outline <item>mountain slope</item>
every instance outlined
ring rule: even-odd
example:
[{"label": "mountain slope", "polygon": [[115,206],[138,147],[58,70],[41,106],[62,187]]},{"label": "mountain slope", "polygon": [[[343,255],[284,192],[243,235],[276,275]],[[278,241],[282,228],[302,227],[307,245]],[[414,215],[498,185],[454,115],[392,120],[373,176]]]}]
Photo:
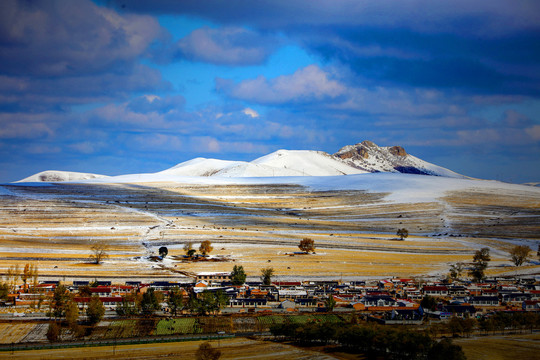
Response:
[{"label": "mountain slope", "polygon": [[385,147],[380,147],[370,141],[364,141],[355,145],[348,145],[339,150],[334,156],[351,166],[369,172],[395,172],[449,177],[464,178],[464,176],[442,167],[430,163],[408,154],[401,146]]}]

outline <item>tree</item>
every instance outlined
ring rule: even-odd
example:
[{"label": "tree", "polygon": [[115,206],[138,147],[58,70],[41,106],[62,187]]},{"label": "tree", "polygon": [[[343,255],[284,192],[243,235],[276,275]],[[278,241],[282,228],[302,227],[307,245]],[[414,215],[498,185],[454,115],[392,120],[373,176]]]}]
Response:
[{"label": "tree", "polygon": [[19,281],[17,281],[20,275],[20,270],[18,264],[15,265],[10,267],[9,267],[7,271],[7,281],[9,285],[10,289],[10,292],[15,292],[17,283]]},{"label": "tree", "polygon": [[83,285],[78,288],[78,292],[81,297],[91,297],[92,295],[91,287],[88,285]]},{"label": "tree", "polygon": [[189,242],[184,245],[184,251],[185,251],[187,256],[191,259],[196,252],[195,248],[194,250],[193,247],[193,243],[191,242]]},{"label": "tree", "polygon": [[267,268],[265,268],[261,269],[261,279],[264,285],[271,285],[271,279],[274,274],[274,269],[271,267]]},{"label": "tree", "polygon": [[511,260],[515,265],[516,266],[521,266],[524,262],[528,260],[531,250],[528,246],[522,245],[516,245],[510,250]]},{"label": "tree", "polygon": [[60,318],[65,316],[66,310],[71,299],[68,289],[64,285],[60,284],[54,289],[53,298],[50,304],[52,309],[52,315],[56,318]]},{"label": "tree", "polygon": [[491,261],[489,248],[483,248],[476,251],[473,257],[473,268],[469,270],[469,275],[473,277],[474,280],[479,281],[483,280],[485,276],[485,270],[488,266],[488,262]]},{"label": "tree", "polygon": [[50,343],[57,341],[59,338],[61,330],[61,328],[59,324],[55,322],[50,322],[49,325],[46,335],[46,336]]},{"label": "tree", "polygon": [[423,309],[428,309],[434,311],[437,309],[438,302],[435,298],[428,295],[427,295],[421,300],[420,304]]},{"label": "tree", "polygon": [[169,297],[167,302],[169,307],[170,308],[172,313],[176,316],[177,315],[177,311],[182,309],[184,304],[183,293],[183,292],[179,287],[175,287],[169,291]]},{"label": "tree", "polygon": [[409,233],[407,229],[403,228],[402,229],[398,229],[396,234],[399,236],[402,241],[406,238],[408,237]]},{"label": "tree", "polygon": [[28,280],[35,277],[36,276],[38,271],[36,266],[33,264],[26,264],[22,273],[20,276],[24,284],[24,289],[26,289]]},{"label": "tree", "polygon": [[243,285],[245,282],[246,278],[246,274],[244,270],[243,266],[237,266],[235,265],[231,273],[231,281],[233,285]]},{"label": "tree", "polygon": [[207,342],[201,343],[195,355],[197,360],[218,360],[221,356],[221,351],[217,349],[215,349]]},{"label": "tree", "polygon": [[1,283],[0,284],[0,299],[3,300],[7,300],[9,293],[9,287],[8,283],[4,282],[3,282]]},{"label": "tree", "polygon": [[122,297],[122,301],[117,303],[115,311],[120,316],[127,317],[137,315],[139,314],[140,310],[134,294],[128,294]]},{"label": "tree", "polygon": [[82,330],[82,326],[81,328],[78,323],[79,315],[79,309],[77,305],[74,301],[70,301],[66,307],[65,316],[68,327],[69,327],[74,335],[78,337],[82,335],[83,334]]},{"label": "tree", "polygon": [[168,255],[168,251],[167,247],[163,247],[165,246],[161,247],[160,247],[158,251],[159,252],[159,256],[163,259],[164,258]]},{"label": "tree", "polygon": [[77,305],[74,301],[71,301],[67,304],[65,314],[66,321],[69,327],[71,328],[76,327],[78,321],[79,315],[79,309]]},{"label": "tree", "polygon": [[209,314],[217,312],[226,305],[229,299],[221,290],[214,292],[206,290],[197,296],[193,293],[189,301],[189,307],[191,311],[198,314],[203,315]]},{"label": "tree", "polygon": [[459,262],[450,266],[450,277],[454,280],[455,280],[459,279],[464,269],[464,264]]},{"label": "tree", "polygon": [[332,295],[330,295],[326,298],[325,303],[326,310],[332,312],[336,305],[336,301]]},{"label": "tree", "polygon": [[466,360],[466,357],[461,347],[461,346],[453,344],[451,339],[445,338],[439,342],[434,344],[431,348],[428,353],[428,360]]},{"label": "tree", "polygon": [[211,242],[208,240],[206,240],[202,242],[199,248],[199,252],[204,256],[205,256],[210,253],[213,249],[212,245],[211,247]]},{"label": "tree", "polygon": [[90,258],[95,264],[100,264],[103,260],[109,256],[107,253],[108,248],[106,244],[105,243],[100,241],[91,246],[92,255],[91,253]]},{"label": "tree", "polygon": [[305,238],[301,240],[298,246],[300,250],[306,253],[313,252],[315,251],[314,240],[313,240],[309,238]]},{"label": "tree", "polygon": [[160,307],[159,301],[153,288],[148,288],[146,292],[143,294],[141,302],[141,309],[143,314],[146,315],[152,315],[155,311],[159,310],[159,305]]},{"label": "tree", "polygon": [[89,323],[92,325],[94,325],[100,322],[103,317],[105,313],[105,308],[103,304],[97,295],[93,295],[95,296],[92,296],[88,304],[87,310],[86,311]]}]

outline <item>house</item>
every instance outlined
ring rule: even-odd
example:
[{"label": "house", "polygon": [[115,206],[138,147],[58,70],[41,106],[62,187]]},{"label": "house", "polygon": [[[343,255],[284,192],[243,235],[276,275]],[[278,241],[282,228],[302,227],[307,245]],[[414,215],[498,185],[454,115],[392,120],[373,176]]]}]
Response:
[{"label": "house", "polygon": [[499,298],[496,296],[472,296],[467,299],[467,302],[471,305],[481,307],[495,306],[499,306]]},{"label": "house", "polygon": [[532,299],[532,294],[528,293],[504,293],[506,294],[502,294],[502,302],[509,303],[520,304],[524,301],[528,301]]},{"label": "house", "polygon": [[523,301],[522,305],[522,309],[526,311],[540,311],[540,301],[538,300],[526,300],[528,301]]},{"label": "house", "polygon": [[425,295],[434,296],[448,296],[449,294],[448,288],[445,286],[423,286],[423,291]]},{"label": "house", "polygon": [[267,306],[267,300],[265,299],[243,298],[233,298],[228,301],[230,302],[229,303],[230,307],[256,307]]},{"label": "house", "polygon": [[303,298],[307,298],[308,296],[307,292],[306,290],[294,289],[279,289],[278,292],[278,300],[281,301],[286,299],[293,300]]},{"label": "house", "polygon": [[216,282],[218,283],[231,281],[231,274],[227,272],[201,272],[196,275],[196,280],[197,282],[202,281],[212,282]]},{"label": "house", "polygon": [[359,301],[361,302],[367,307],[375,306],[380,307],[393,306],[396,304],[396,300],[391,297],[392,296],[386,295],[366,295]]},{"label": "house", "polygon": [[315,307],[317,304],[317,300],[311,297],[307,298],[298,298],[294,300],[295,304],[299,307]]},{"label": "house", "polygon": [[470,305],[461,305],[449,304],[443,306],[442,309],[441,313],[450,313],[455,316],[462,317],[468,317],[472,316],[476,313],[476,309],[474,306]]}]

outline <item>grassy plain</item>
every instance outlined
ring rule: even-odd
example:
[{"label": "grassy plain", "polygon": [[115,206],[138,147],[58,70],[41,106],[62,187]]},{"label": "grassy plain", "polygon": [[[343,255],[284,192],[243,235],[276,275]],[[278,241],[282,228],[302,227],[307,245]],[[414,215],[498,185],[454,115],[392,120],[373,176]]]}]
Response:
[{"label": "grassy plain", "polygon": [[[492,258],[487,274],[511,274],[516,271],[509,261],[508,250],[516,241],[528,243],[533,248],[540,239],[540,201],[537,190],[495,191],[483,189],[447,192],[444,197],[428,202],[398,202],[386,200],[387,194],[361,191],[313,191],[298,185],[205,185],[169,183],[147,183],[143,184],[57,184],[49,186],[7,186],[19,196],[0,196],[0,273],[5,274],[9,266],[33,263],[38,265],[41,277],[126,279],[135,276],[145,279],[176,279],[179,271],[195,273],[202,271],[230,271],[235,264],[243,265],[249,276],[258,276],[260,268],[272,266],[278,277],[310,276],[315,277],[345,277],[422,276],[446,273],[451,263],[471,261],[473,252],[484,245],[490,247]],[[191,241],[197,247],[202,240],[210,240],[215,248],[210,255],[219,255],[230,260],[225,262],[181,262],[184,244]],[[91,264],[88,259],[90,247],[97,241],[107,242],[109,258],[100,265]],[[304,237],[315,239],[316,255],[290,255],[298,251],[297,244]],[[169,258],[160,263],[147,260],[161,245],[169,248]],[[398,241],[394,232],[404,226],[412,235],[404,241]],[[540,265],[528,264],[519,270],[526,273],[539,273]]]}]

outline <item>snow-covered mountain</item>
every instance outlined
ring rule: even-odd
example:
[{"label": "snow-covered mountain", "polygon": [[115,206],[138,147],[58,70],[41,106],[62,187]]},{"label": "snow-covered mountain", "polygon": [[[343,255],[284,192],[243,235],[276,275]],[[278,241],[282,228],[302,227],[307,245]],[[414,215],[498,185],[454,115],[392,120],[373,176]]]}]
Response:
[{"label": "snow-covered mountain", "polygon": [[409,154],[401,146],[385,147],[380,147],[370,141],[364,141],[355,145],[347,145],[333,155],[351,166],[369,172],[394,172],[441,176],[450,177],[465,177],[445,168],[427,162]]},{"label": "snow-covered mountain", "polygon": [[[401,146],[387,147],[380,147],[368,140],[358,144],[344,147],[335,154],[331,155],[321,151],[297,150],[280,150],[254,160],[250,162],[199,158],[195,158],[154,174],[146,174],[132,175],[140,178],[171,179],[175,177],[268,177],[309,176],[326,176],[347,175],[378,172],[408,173],[460,178],[465,177],[445,168],[429,163],[406,153]],[[19,182],[52,182],[85,180],[101,177],[103,175],[55,171],[45,171],[22,180]]]},{"label": "snow-covered mountain", "polygon": [[47,170],[30,176],[16,182],[56,182],[75,181],[102,178],[108,177],[108,176],[96,174],[88,173],[72,172],[51,170]]}]

